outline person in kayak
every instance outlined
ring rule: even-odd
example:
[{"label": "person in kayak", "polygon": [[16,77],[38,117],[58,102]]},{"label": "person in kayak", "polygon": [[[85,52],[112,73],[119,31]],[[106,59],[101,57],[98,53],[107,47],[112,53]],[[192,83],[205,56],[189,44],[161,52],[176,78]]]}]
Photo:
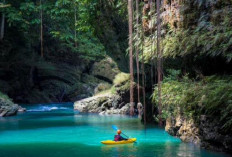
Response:
[{"label": "person in kayak", "polygon": [[117,130],[117,135],[114,136],[114,141],[118,141],[127,140],[129,139],[124,138],[119,134],[121,134],[121,130]]}]

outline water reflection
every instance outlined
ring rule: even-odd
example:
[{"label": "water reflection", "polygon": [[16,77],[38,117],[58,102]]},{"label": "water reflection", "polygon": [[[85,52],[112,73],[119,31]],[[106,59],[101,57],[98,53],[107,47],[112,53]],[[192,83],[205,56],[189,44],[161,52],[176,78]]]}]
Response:
[{"label": "water reflection", "polygon": [[223,157],[228,156],[228,155],[211,152],[200,149],[198,146],[190,144],[180,143],[172,144],[174,143],[166,142],[168,143],[160,144],[143,144],[139,143],[135,144],[119,145],[104,145],[101,147],[101,151],[106,155],[108,156],[123,157],[129,156],[134,157],[138,157],[145,156],[149,157],[153,156],[158,157],[205,157]]},{"label": "water reflection", "polygon": [[126,156],[135,157],[135,154],[133,153],[137,152],[137,146],[136,148],[135,144],[127,144],[125,145],[105,145],[101,147],[101,152],[102,150],[103,154],[106,154],[113,157],[121,157]]}]

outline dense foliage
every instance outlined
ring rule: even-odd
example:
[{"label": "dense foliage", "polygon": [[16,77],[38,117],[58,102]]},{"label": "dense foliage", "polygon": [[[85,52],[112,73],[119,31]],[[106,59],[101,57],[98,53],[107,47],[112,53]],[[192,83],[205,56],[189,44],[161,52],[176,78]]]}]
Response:
[{"label": "dense foliage", "polygon": [[[127,33],[123,33],[126,24],[124,14],[126,9],[123,2],[119,0],[114,2],[103,1],[100,3],[95,0],[51,0],[34,1],[30,0],[14,1],[5,1],[4,7],[0,7],[0,18],[4,13],[5,19],[4,39],[0,41],[0,51],[1,55],[0,60],[0,90],[6,93],[17,101],[33,103],[38,102],[65,101],[72,101],[78,95],[82,95],[84,90],[86,92],[84,97],[93,95],[93,90],[89,91],[84,88],[93,88],[101,81],[89,74],[93,63],[104,58],[106,54],[111,56],[118,61],[123,63],[119,67],[123,69],[127,63],[124,59],[124,50],[126,46]],[[41,24],[42,22],[43,44],[43,57],[41,54]],[[123,28],[123,31],[116,32],[119,31],[115,28]],[[41,11],[43,16],[41,17]]]},{"label": "dense foliage", "polygon": [[[232,4],[230,0],[220,1],[213,1],[209,0],[205,1],[176,1],[170,2],[165,0],[162,11],[163,11],[162,26],[162,49],[165,66],[164,68],[178,68],[182,70],[185,69],[191,76],[197,72],[200,72],[206,75],[211,75],[217,73],[223,74],[224,73],[231,74],[230,66],[232,65],[231,61],[232,57],[231,49],[232,47],[232,22]],[[155,5],[153,5],[153,12],[152,10],[147,13],[142,15],[145,23],[147,19],[148,24],[147,29],[144,25],[144,35],[143,50],[145,57],[145,61],[151,64],[151,60],[157,58],[156,49],[156,37],[157,39],[156,22]],[[172,67],[173,62],[177,62],[180,63],[178,67]],[[138,40],[136,44],[142,43]],[[142,25],[138,27],[141,30]],[[180,8],[175,8],[176,5]]]},{"label": "dense foliage", "polygon": [[[187,77],[189,76],[184,76],[183,78],[179,78],[180,71],[170,70],[171,74],[164,80],[162,88],[163,118],[165,119],[172,116],[176,116],[180,114],[188,118],[192,118],[196,120],[196,122],[199,120],[201,115],[207,115],[215,121],[219,121],[223,130],[227,131],[231,131],[232,125],[232,81],[231,83],[232,78],[227,76],[222,77],[216,76],[205,77],[200,81],[192,80]],[[153,101],[157,106],[157,86],[155,89],[153,96]]]},{"label": "dense foliage", "polygon": [[[45,41],[45,47],[51,48],[51,46],[47,44],[48,41],[57,43],[56,51],[70,51],[78,53],[80,57],[90,59],[94,59],[99,56],[104,55],[104,48],[99,41],[94,35],[94,28],[91,24],[91,13],[95,11],[93,6],[88,6],[88,1],[61,0],[59,1],[41,1],[44,3],[40,4],[39,2],[28,1],[22,2],[12,2],[11,6],[3,10],[5,12],[9,26],[13,27],[17,33],[21,33],[27,42],[28,46],[34,47],[38,47],[40,36],[39,32],[41,20],[43,20]],[[43,11],[43,18],[41,19],[40,15],[40,11]],[[77,42],[78,46],[76,48],[74,42]],[[75,31],[77,34],[77,38],[75,39]],[[74,18],[76,13],[76,21]]]}]

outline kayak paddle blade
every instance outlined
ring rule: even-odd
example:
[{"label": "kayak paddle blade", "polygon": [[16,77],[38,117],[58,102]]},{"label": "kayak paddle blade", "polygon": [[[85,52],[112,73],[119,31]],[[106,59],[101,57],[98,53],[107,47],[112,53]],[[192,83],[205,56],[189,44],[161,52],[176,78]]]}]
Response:
[{"label": "kayak paddle blade", "polygon": [[113,125],[112,124],[112,128],[116,131],[118,130],[117,126]]}]

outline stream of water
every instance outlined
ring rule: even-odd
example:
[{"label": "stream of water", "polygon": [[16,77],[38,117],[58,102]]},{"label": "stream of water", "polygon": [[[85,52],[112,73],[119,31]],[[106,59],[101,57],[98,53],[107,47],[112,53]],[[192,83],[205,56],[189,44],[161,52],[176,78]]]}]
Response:
[{"label": "stream of water", "polygon": [[[18,116],[2,118],[0,118],[0,157],[79,157],[92,156],[96,157],[100,156],[127,157],[127,156],[134,157],[176,157],[174,156],[183,157],[223,157],[228,155],[221,153],[212,152],[202,149],[195,145],[183,143],[177,138],[171,136],[164,131],[164,129],[154,126],[148,126],[145,128],[138,118],[134,117],[114,115],[106,116],[102,116],[95,114],[84,114],[73,110],[73,103],[64,103],[62,104],[41,104],[26,106],[28,110],[27,112],[18,114]],[[112,139],[116,133],[111,127],[112,125],[116,125],[128,136],[137,138],[137,142],[135,144],[117,145],[110,146],[101,144],[100,141]]]}]

